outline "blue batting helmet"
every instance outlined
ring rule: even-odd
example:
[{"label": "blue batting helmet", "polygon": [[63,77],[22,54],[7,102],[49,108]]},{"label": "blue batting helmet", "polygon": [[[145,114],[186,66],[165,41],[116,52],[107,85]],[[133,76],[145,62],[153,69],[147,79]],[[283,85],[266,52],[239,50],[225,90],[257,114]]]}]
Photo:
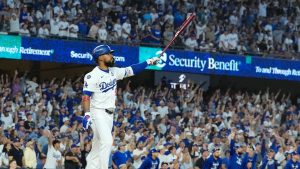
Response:
[{"label": "blue batting helmet", "polygon": [[100,45],[96,47],[95,47],[92,53],[93,58],[95,61],[102,55],[112,53],[114,52],[114,50],[110,50],[112,49],[107,45]]}]

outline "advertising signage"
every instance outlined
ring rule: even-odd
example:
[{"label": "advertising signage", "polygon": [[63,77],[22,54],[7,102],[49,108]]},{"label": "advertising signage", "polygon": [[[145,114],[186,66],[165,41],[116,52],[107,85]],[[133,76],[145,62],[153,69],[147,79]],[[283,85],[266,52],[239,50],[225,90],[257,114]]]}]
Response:
[{"label": "advertising signage", "polygon": [[[22,40],[22,46],[28,51],[22,55],[22,59],[27,60],[49,61],[52,62],[72,63],[83,64],[95,64],[92,57],[91,52],[96,46],[101,44],[96,43],[79,41],[74,41],[56,40],[35,38],[23,37]],[[138,62],[138,47],[133,47],[122,45],[109,45],[115,50],[114,57],[115,55],[116,64],[119,66],[128,66],[134,64]]]},{"label": "advertising signage", "polygon": [[17,36],[14,36],[0,35],[0,58],[18,59],[21,59],[21,53],[25,52],[24,51],[24,48],[21,47],[21,37]]},{"label": "advertising signage", "polygon": [[[181,51],[173,50],[169,50],[163,54],[161,62],[154,66],[148,67],[148,69],[155,70],[196,73],[209,74],[223,75],[236,76],[248,77],[265,78],[274,79],[289,80],[300,81],[300,61],[292,61],[276,59],[269,59],[249,56],[245,57],[234,55],[224,55],[207,53],[193,52]],[[161,52],[161,48],[140,47],[139,54],[139,61],[141,62],[151,57],[159,55]]]},{"label": "advertising signage", "polygon": [[[209,74],[235,76],[247,77],[264,78],[285,80],[300,81],[300,62],[298,61],[274,59],[246,56],[216,54],[186,51],[172,50],[168,50],[162,57],[162,61],[155,66],[149,66],[147,69],[156,70],[202,74]],[[95,65],[91,54],[89,53],[100,43],[91,42],[50,39],[46,39],[27,37],[0,35],[0,58],[17,59],[54,62],[84,64]],[[161,48],[143,47],[136,47],[124,45],[110,45],[113,50],[115,50],[114,54],[117,66],[129,66],[146,60],[151,57],[157,56],[161,53]]]}]

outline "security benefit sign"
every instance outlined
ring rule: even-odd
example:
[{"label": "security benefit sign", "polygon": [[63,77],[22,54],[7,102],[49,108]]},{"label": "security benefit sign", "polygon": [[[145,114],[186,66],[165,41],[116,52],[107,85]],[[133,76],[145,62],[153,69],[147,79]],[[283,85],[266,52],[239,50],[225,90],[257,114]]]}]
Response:
[{"label": "security benefit sign", "polygon": [[17,36],[14,36],[0,35],[0,58],[18,59],[21,59],[21,54],[23,50],[21,46],[21,37]]},{"label": "security benefit sign", "polygon": [[[241,71],[241,67],[243,63],[243,58],[216,57],[208,53],[201,53],[182,51],[169,50],[161,56],[161,61],[155,66],[150,66],[149,69],[156,70],[178,71],[181,72],[201,73],[216,74],[237,74]],[[161,55],[161,49],[157,48],[144,47],[140,47],[139,56],[140,62],[145,60],[151,57]]]},{"label": "security benefit sign", "polygon": [[[168,50],[161,58],[161,61],[155,66],[151,66],[147,69],[181,72],[199,73],[208,74],[224,75],[233,76],[251,77],[264,78],[274,79],[289,80],[293,80],[300,81],[300,62],[294,61],[289,61],[272,59],[268,59],[256,57],[231,55],[226,55],[206,53],[194,52],[172,50]],[[139,60],[140,62],[144,61],[149,58],[161,54],[161,48],[140,47],[139,54]]]}]

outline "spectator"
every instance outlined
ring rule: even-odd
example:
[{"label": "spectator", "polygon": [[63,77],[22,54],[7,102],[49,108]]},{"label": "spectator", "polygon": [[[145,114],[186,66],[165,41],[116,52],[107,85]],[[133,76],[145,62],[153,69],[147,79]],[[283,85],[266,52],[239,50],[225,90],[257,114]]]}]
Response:
[{"label": "spectator", "polygon": [[24,5],[21,10],[20,17],[20,22],[25,22],[29,21],[30,12],[29,14],[27,6],[28,5]]},{"label": "spectator", "polygon": [[234,140],[236,136],[235,132],[232,132],[230,138],[231,138],[230,145],[230,162],[229,162],[230,164],[228,168],[231,169],[242,169],[242,161],[243,149],[240,144],[235,142],[235,140]]},{"label": "spectator", "polygon": [[26,121],[24,122],[24,126],[26,130],[31,130],[29,129],[35,128],[35,122],[33,120],[32,115],[30,112],[26,114]]},{"label": "spectator", "polygon": [[8,107],[4,108],[3,114],[1,116],[1,121],[2,121],[4,125],[3,124],[3,129],[6,130],[10,128],[13,124],[13,116],[11,107]]},{"label": "spectator", "polygon": [[279,165],[277,161],[274,157],[275,157],[275,153],[274,150],[270,149],[266,157],[265,156],[263,160],[260,168],[262,169],[267,167],[268,168],[277,168]]},{"label": "spectator", "polygon": [[174,33],[173,26],[169,24],[166,24],[164,34],[163,32],[164,45],[166,45],[171,41],[174,36],[174,35],[173,31]]},{"label": "spectator", "polygon": [[155,44],[159,44],[161,40],[161,29],[159,25],[157,23],[156,26],[155,24],[151,30],[151,43]]},{"label": "spectator", "polygon": [[53,36],[58,36],[58,35],[60,31],[60,20],[57,14],[55,14],[53,18],[51,14],[50,23],[50,34]]},{"label": "spectator", "polygon": [[192,159],[190,155],[187,147],[183,150],[183,154],[181,168],[184,169],[193,169],[193,164]]},{"label": "spectator", "polygon": [[204,160],[204,164],[203,169],[207,169],[214,168],[220,169],[222,165],[222,159],[220,157],[220,150],[219,148],[215,148],[213,151],[212,155],[205,161]]},{"label": "spectator", "polygon": [[267,17],[267,13],[268,3],[264,0],[259,0],[259,4],[258,15],[260,17]]},{"label": "spectator", "polygon": [[8,32],[14,33],[18,33],[19,31],[20,25],[19,18],[16,16],[18,16],[18,12],[17,15],[15,12],[11,12],[10,19],[9,18],[10,22],[10,31]]},{"label": "spectator", "polygon": [[205,36],[205,30],[207,29],[207,25],[204,23],[200,22],[197,24],[196,22],[192,22],[195,24],[196,36],[196,40],[197,38],[200,42],[205,41],[206,37]]},{"label": "spectator", "polygon": [[79,146],[78,146],[75,144],[74,143],[71,147],[71,151],[67,152],[65,156],[65,165],[64,163],[65,168],[72,169],[79,169],[81,166],[80,158],[78,157],[79,151]]},{"label": "spectator", "polygon": [[28,29],[28,25],[26,23],[22,23],[24,24],[21,24],[21,29],[19,30],[19,34],[23,36],[30,36],[30,33]]},{"label": "spectator", "polygon": [[168,169],[169,167],[168,163],[164,162],[162,162],[161,165],[160,169]]},{"label": "spectator", "polygon": [[221,50],[228,51],[229,49],[229,35],[227,30],[225,30],[223,34],[220,35],[219,40],[219,47]]},{"label": "spectator", "polygon": [[89,139],[85,133],[84,134],[80,133],[80,143],[81,157],[80,161],[82,165],[82,168],[85,168],[86,166],[86,158],[88,154],[89,153],[91,148],[91,144],[89,143],[91,143]]},{"label": "spectator", "polygon": [[57,17],[60,17],[64,15],[64,12],[61,2],[59,2],[56,4],[58,5],[53,8],[53,13],[57,15],[59,16]]},{"label": "spectator", "polygon": [[293,43],[293,39],[292,41],[290,34],[289,36],[288,34],[284,40],[283,49],[285,51],[290,51],[294,49],[292,47],[294,46],[292,46],[294,42]]},{"label": "spectator", "polygon": [[63,119],[63,123],[65,123],[61,126],[60,131],[62,133],[63,133],[67,132],[70,128],[70,121],[68,117],[64,117]]},{"label": "spectator", "polygon": [[100,24],[100,28],[98,30],[98,42],[105,42],[108,38],[108,34],[106,28],[104,24]]},{"label": "spectator", "polygon": [[233,11],[229,18],[230,24],[236,26],[238,26],[239,21],[238,23],[238,17],[236,11]]},{"label": "spectator", "polygon": [[148,151],[146,147],[144,147],[144,142],[140,141],[141,142],[137,142],[137,149],[134,150],[132,154],[133,156],[133,161],[134,159],[133,166],[136,168],[140,168],[141,164],[142,164],[142,160],[146,157],[147,153],[147,151]]},{"label": "spectator", "polygon": [[198,43],[196,37],[196,35],[194,34],[192,34],[186,39],[185,44],[186,48],[189,49],[193,50],[198,49]]},{"label": "spectator", "polygon": [[153,23],[159,18],[158,14],[155,8],[152,8],[150,14],[152,24]]},{"label": "spectator", "polygon": [[40,26],[40,24],[34,25],[34,23],[33,22],[29,22],[28,27],[30,35],[31,36],[35,36],[33,37],[37,36],[37,32],[38,34],[37,30]]},{"label": "spectator", "polygon": [[118,40],[121,36],[122,34],[122,27],[120,23],[120,19],[116,19],[118,20],[114,23],[113,29],[116,33],[117,37]]},{"label": "spectator", "polygon": [[61,37],[67,37],[69,32],[69,22],[67,21],[65,16],[61,16],[61,18],[59,22],[58,23],[59,27],[59,31],[58,35]]},{"label": "spectator", "polygon": [[[42,8],[41,9],[37,9],[35,13],[33,13],[31,17],[35,17],[37,22],[41,23],[43,23],[41,22],[45,20],[44,11],[46,9]],[[33,22],[35,23],[34,19]]]},{"label": "spectator", "polygon": [[114,153],[112,158],[114,166],[117,168],[124,169],[122,168],[127,168],[127,162],[129,159],[128,153],[126,151],[126,144],[124,143],[120,143],[120,144],[118,149],[119,150]]},{"label": "spectator", "polygon": [[78,22],[77,25],[79,29],[78,34],[79,32],[79,37],[90,37],[88,36],[89,30],[88,23],[85,21],[83,17],[80,17]]},{"label": "spectator", "polygon": [[61,167],[62,165],[62,156],[60,150],[59,152],[60,146],[60,141],[58,140],[53,140],[53,137],[49,130],[48,132],[47,130],[46,134],[48,138],[48,150],[47,155],[46,162],[43,168],[48,169],[52,169],[57,167]]},{"label": "spectator", "polygon": [[44,38],[50,35],[49,33],[48,24],[44,23],[43,23],[39,29],[38,32],[38,37]]},{"label": "spectator", "polygon": [[52,17],[53,16],[57,16],[57,14],[53,14],[53,8],[52,3],[49,2],[46,7],[45,15],[45,19],[46,21],[50,21]]},{"label": "spectator", "polygon": [[157,110],[161,118],[165,118],[169,113],[168,107],[165,103],[164,101],[160,101],[160,103],[158,107],[157,106]]},{"label": "spectator", "polygon": [[90,28],[88,35],[89,38],[96,39],[96,35],[97,35],[99,29],[100,23],[94,23]]},{"label": "spectator", "polygon": [[165,161],[167,161],[166,157],[167,157],[165,153],[166,151],[165,147],[163,145],[159,145],[158,147],[157,145],[157,150],[159,151],[159,155],[158,156],[160,162],[159,167],[159,168],[163,168],[163,163],[165,163],[169,164]]},{"label": "spectator", "polygon": [[173,161],[177,160],[178,157],[176,153],[176,147],[173,146],[169,147],[168,151],[169,149],[169,154],[167,156],[167,161],[166,162],[170,163],[168,164],[175,162]]},{"label": "spectator", "polygon": [[80,7],[80,3],[81,2],[77,1],[72,4],[73,6],[71,10],[71,15],[74,20],[78,15],[80,13],[82,13],[81,6]]},{"label": "spectator", "polygon": [[229,49],[235,51],[237,48],[239,40],[238,34],[236,29],[234,27],[232,31],[232,32],[228,34],[228,45]]},{"label": "spectator", "polygon": [[166,22],[171,25],[173,25],[174,21],[174,16],[172,15],[172,11],[171,10],[169,11],[168,12],[164,17],[164,22]]},{"label": "spectator", "polygon": [[5,144],[4,144],[2,152],[0,158],[0,167],[6,168],[9,167],[9,160],[13,158],[12,156],[8,157],[10,156],[8,155],[11,149],[11,144],[7,143]]},{"label": "spectator", "polygon": [[11,160],[9,163],[9,169],[17,169],[18,168],[16,160]]},{"label": "spectator", "polygon": [[159,153],[156,149],[152,149],[152,151],[151,149],[148,157],[146,157],[146,158],[143,162],[140,168],[141,169],[158,169],[159,163],[160,163],[158,157]]},{"label": "spectator", "polygon": [[8,155],[13,157],[14,160],[15,158],[18,167],[23,167],[23,156],[24,158],[23,149],[22,151],[21,147],[23,140],[19,140],[21,139],[17,137],[16,136],[13,140],[12,146],[11,150],[10,150]]},{"label": "spectator", "polygon": [[24,151],[24,160],[25,164],[23,165],[27,168],[36,168],[37,164],[36,154],[34,148],[34,141],[29,141],[28,143],[27,141],[26,147]]},{"label": "spectator", "polygon": [[197,160],[195,163],[195,169],[203,169],[204,168],[204,164],[207,159],[209,155],[209,152],[205,149],[203,150],[202,151],[202,156],[198,159]]},{"label": "spectator", "polygon": [[293,152],[292,155],[292,159],[289,160],[286,165],[285,168],[288,169],[300,168],[299,154],[297,152]]},{"label": "spectator", "polygon": [[131,25],[129,19],[126,19],[124,23],[122,25],[122,38],[126,41],[128,41],[130,36],[131,30]]},{"label": "spectator", "polygon": [[68,28],[69,30],[69,37],[74,38],[78,38],[78,33],[79,29],[77,25],[75,20],[72,20],[71,23]]}]

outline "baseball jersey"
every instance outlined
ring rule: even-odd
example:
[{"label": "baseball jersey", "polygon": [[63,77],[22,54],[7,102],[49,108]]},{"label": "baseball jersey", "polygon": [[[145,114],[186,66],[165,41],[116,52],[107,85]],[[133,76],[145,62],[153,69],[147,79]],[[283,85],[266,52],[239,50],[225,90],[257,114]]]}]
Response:
[{"label": "baseball jersey", "polygon": [[154,159],[151,157],[147,157],[143,162],[139,169],[158,169],[159,165],[160,162],[158,158]]},{"label": "baseball jersey", "polygon": [[83,91],[92,92],[90,104],[90,107],[93,108],[102,109],[115,108],[116,93],[117,87],[117,80],[120,80],[126,77],[132,76],[134,75],[133,71],[131,67],[120,68],[114,67],[109,68],[108,71],[101,70],[97,65],[91,72],[90,72],[86,74],[84,78],[84,82]]},{"label": "baseball jersey", "polygon": [[57,162],[58,160],[62,160],[62,156],[60,151],[55,149],[52,145],[49,145],[48,148],[47,156],[45,165],[44,166],[45,169],[52,169],[57,167]]},{"label": "baseball jersey", "polygon": [[221,169],[222,161],[222,159],[220,158],[215,159],[212,154],[207,160],[205,160],[203,169]]},{"label": "baseball jersey", "polygon": [[295,162],[291,159],[289,160],[288,160],[286,164],[285,169],[300,169],[300,162],[296,161]]},{"label": "baseball jersey", "polygon": [[117,166],[119,168],[120,168],[124,165],[126,165],[126,163],[129,158],[127,152],[124,152],[118,151],[114,153],[112,159]]}]

